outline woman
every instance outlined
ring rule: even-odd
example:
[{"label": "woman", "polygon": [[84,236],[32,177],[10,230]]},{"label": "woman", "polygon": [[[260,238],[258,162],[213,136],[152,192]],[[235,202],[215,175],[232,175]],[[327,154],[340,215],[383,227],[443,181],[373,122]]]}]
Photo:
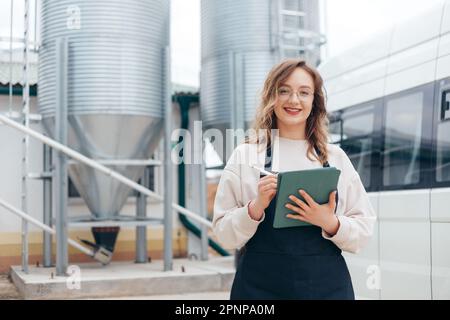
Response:
[{"label": "woman", "polygon": [[[344,151],[336,145],[328,144],[327,117],[322,85],[323,81],[319,73],[302,60],[289,59],[275,66],[265,80],[261,101],[253,127],[257,133],[235,149],[225,168],[218,187],[214,208],[213,228],[218,240],[228,248],[244,248],[242,256],[239,260],[230,299],[355,299],[349,272],[341,251],[357,253],[367,242],[371,236],[375,219],[375,214],[358,174]],[[329,203],[319,205],[307,194],[299,190],[299,194],[307,201],[301,201],[297,194],[290,197],[297,205],[286,205],[287,217],[311,223],[308,226],[274,229],[273,224],[277,180],[276,176],[261,176],[252,164],[276,172],[318,168],[331,165],[341,170],[337,191],[329,194]]]}]

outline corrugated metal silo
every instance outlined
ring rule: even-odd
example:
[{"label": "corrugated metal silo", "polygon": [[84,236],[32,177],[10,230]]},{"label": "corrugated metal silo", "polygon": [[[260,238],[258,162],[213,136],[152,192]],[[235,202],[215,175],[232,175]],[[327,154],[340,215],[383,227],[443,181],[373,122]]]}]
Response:
[{"label": "corrugated metal silo", "polygon": [[[167,25],[169,19],[169,2],[164,0],[143,1],[139,0],[60,0],[42,2],[42,46],[40,50],[39,75],[39,106],[47,132],[53,137],[56,100],[56,39],[66,36],[69,42],[68,71],[68,143],[70,147],[89,157],[100,160],[135,159],[148,159],[160,140],[163,123],[163,48],[169,44],[169,37]],[[84,165],[78,164],[70,166],[69,174],[77,189],[86,202],[95,219],[109,219],[118,215],[130,192],[130,188]],[[128,166],[110,166],[135,181],[141,177],[145,167]]]}]

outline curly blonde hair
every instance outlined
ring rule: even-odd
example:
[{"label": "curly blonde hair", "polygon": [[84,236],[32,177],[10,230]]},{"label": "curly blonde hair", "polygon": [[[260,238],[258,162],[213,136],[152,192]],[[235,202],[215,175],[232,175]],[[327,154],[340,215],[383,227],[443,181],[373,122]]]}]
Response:
[{"label": "curly blonde hair", "polygon": [[[314,83],[314,98],[311,112],[307,120],[305,132],[306,138],[309,144],[307,151],[307,156],[311,161],[315,160],[309,156],[315,157],[322,165],[328,160],[327,144],[328,138],[328,126],[329,122],[325,104],[325,98],[323,84],[323,79],[316,69],[310,66],[303,59],[287,59],[273,67],[266,77],[261,95],[260,102],[256,112],[256,117],[252,125],[252,131],[257,133],[246,138],[246,143],[254,143],[267,145],[271,145],[271,129],[277,129],[277,127],[274,109],[278,94],[278,89],[296,68],[301,68],[306,71],[312,76]],[[319,157],[313,151],[314,145],[321,152]]]}]

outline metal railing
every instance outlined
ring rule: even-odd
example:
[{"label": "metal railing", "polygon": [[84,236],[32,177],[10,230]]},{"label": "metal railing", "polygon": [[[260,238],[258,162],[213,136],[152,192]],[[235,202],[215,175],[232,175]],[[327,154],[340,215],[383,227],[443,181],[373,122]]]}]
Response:
[{"label": "metal railing", "polygon": [[[18,216],[22,219],[32,224],[46,232],[54,235],[56,234],[56,230],[42,223],[36,219],[32,217],[5,201],[0,198],[0,206],[1,206]],[[94,258],[94,251],[91,250],[81,245],[73,239],[68,239],[68,244],[79,250],[84,253]]]},{"label": "metal railing", "polygon": [[[105,174],[113,179],[117,180],[142,194],[162,202],[165,198],[149,189],[96,161],[87,157],[80,153],[44,135],[17,122],[5,116],[0,114],[0,122],[27,135],[36,139],[54,149],[64,154],[73,159]],[[212,228],[212,224],[208,219],[204,218],[193,212],[175,203],[171,203],[172,209],[194,220],[207,228]],[[8,209],[12,212],[18,215],[24,220],[40,227],[46,231],[53,234],[55,230],[39,222],[25,213],[15,208],[3,201],[0,201],[0,205]],[[87,249],[76,242],[76,241],[68,239],[69,244],[76,247],[89,255],[93,256],[93,252],[86,253]],[[166,266],[165,270],[171,270],[170,266]]]},{"label": "metal railing", "polygon": [[[37,36],[37,9],[39,0],[34,0],[34,42],[30,38],[30,0],[24,0],[24,38],[13,37],[13,30],[14,2],[11,0],[11,20],[9,37],[0,37],[0,41],[9,41],[10,80],[9,85],[9,109],[6,115],[0,114],[0,122],[18,130],[25,134],[22,140],[22,174],[21,211],[4,202],[9,210],[15,213],[21,212],[22,222],[22,270],[28,273],[28,221],[38,222],[27,215],[27,187],[28,179],[44,179],[44,223],[39,226],[46,226],[44,234],[44,266],[51,266],[51,233],[56,232],[57,243],[56,248],[56,274],[64,274],[68,259],[67,244],[73,245],[73,240],[68,239],[67,232],[67,201],[64,189],[67,183],[67,166],[71,163],[65,159],[66,155],[99,171],[139,192],[141,197],[138,206],[138,214],[141,218],[146,203],[144,197],[149,196],[164,203],[164,270],[172,270],[172,209],[191,218],[203,226],[202,247],[202,253],[207,254],[206,228],[211,228],[212,224],[206,217],[206,205],[202,205],[201,210],[202,216],[172,202],[172,178],[170,158],[171,147],[169,143],[171,119],[171,107],[170,48],[168,43],[164,50],[164,58],[162,62],[166,90],[164,107],[165,137],[166,142],[164,149],[166,159],[164,165],[164,197],[112,170],[104,166],[125,162],[121,160],[95,161],[67,147],[67,78],[68,68],[67,39],[58,39],[56,48],[57,74],[58,80],[56,81],[57,103],[55,122],[55,141],[29,128],[30,122],[42,120],[41,116],[30,114],[29,56],[30,52],[39,52],[40,45]],[[54,169],[50,172],[50,165],[45,161],[43,173],[29,173],[28,159],[29,155],[29,144],[28,140],[30,136],[44,143],[46,149],[52,148],[60,152],[54,162]],[[12,105],[13,86],[12,75],[13,50],[13,43],[23,44],[23,96],[21,112],[13,112]],[[145,228],[147,224],[141,221],[137,221],[137,249],[138,255],[137,262],[147,261],[144,243],[146,243]],[[49,195],[51,188],[50,178],[59,187],[54,188],[54,201],[56,212],[55,229],[49,228],[52,224]],[[153,165],[157,163],[149,164],[147,160],[130,160],[127,165]],[[165,28],[170,31],[169,19]],[[13,120],[13,117],[22,122],[22,125]]]}]

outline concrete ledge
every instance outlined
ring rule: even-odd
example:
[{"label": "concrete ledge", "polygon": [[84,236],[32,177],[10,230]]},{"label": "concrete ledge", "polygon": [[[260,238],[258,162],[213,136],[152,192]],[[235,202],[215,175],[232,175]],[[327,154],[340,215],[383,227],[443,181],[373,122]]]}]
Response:
[{"label": "concrete ledge", "polygon": [[[162,295],[192,293],[214,291],[229,291],[234,277],[234,257],[225,257],[223,258],[213,258],[205,262],[201,261],[191,261],[187,259],[173,259],[173,271],[163,272],[163,261],[159,260],[146,264],[138,264],[130,262],[116,262],[104,267],[95,263],[85,263],[76,265],[80,268],[80,277],[55,277],[55,268],[47,268],[30,266],[29,274],[24,274],[19,266],[11,267],[11,279],[24,299],[63,299],[96,298]],[[73,288],[79,282],[79,289]]]}]

